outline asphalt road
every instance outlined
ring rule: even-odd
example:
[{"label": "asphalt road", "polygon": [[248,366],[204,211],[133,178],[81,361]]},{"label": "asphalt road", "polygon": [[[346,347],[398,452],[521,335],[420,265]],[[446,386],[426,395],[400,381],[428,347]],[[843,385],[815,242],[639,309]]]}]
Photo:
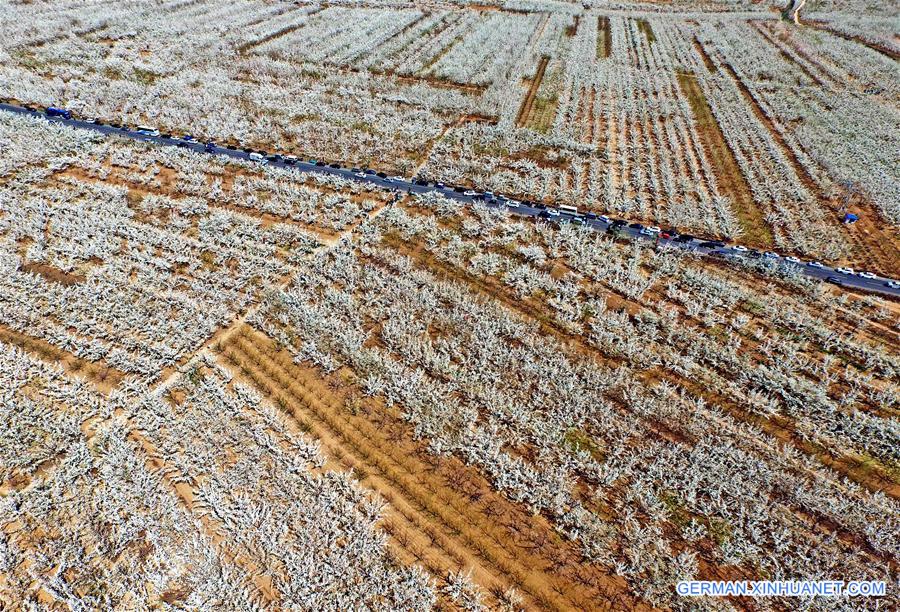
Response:
[{"label": "asphalt road", "polygon": [[[486,199],[480,195],[467,195],[454,190],[451,186],[440,187],[433,184],[424,185],[416,184],[412,179],[388,178],[357,172],[351,169],[317,165],[304,160],[289,164],[282,159],[258,163],[305,172],[315,172],[363,182],[384,189],[412,193],[435,192],[462,203],[470,203],[479,200],[490,207],[506,209],[512,214],[531,217],[543,217],[558,223],[577,223],[599,231],[607,231],[611,222],[587,217],[551,207],[543,208],[523,203],[516,205],[503,198]],[[718,247],[702,246],[706,239],[698,238],[685,242],[647,234],[626,224],[618,229],[619,235],[635,239],[657,241],[660,245],[689,250],[714,257],[735,258],[766,257],[785,265],[795,265],[802,275],[822,280],[839,279],[835,286],[900,297],[900,281],[881,277],[870,279],[853,274],[844,274],[829,266],[816,267],[805,261],[794,263],[774,254],[760,255],[738,250],[731,246]],[[222,155],[236,159],[252,161],[251,153],[240,149],[216,145],[208,147],[203,143],[176,137],[167,138],[139,132],[135,127],[118,127],[71,118],[47,116],[44,111],[37,111],[6,103],[0,103],[0,110],[39,117],[73,127],[87,129],[104,134],[113,134],[165,146],[176,146],[204,154]],[[886,285],[891,280],[898,283],[896,288]]]}]

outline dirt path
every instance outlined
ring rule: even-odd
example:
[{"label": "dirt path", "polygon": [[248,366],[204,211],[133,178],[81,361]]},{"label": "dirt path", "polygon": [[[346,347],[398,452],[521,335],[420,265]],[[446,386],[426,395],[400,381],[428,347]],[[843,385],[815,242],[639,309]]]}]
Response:
[{"label": "dirt path", "polygon": [[549,56],[542,56],[539,61],[535,76],[530,82],[530,86],[525,98],[524,98],[515,122],[517,127],[524,127],[528,121],[532,112],[536,95],[544,75],[549,60]]}]

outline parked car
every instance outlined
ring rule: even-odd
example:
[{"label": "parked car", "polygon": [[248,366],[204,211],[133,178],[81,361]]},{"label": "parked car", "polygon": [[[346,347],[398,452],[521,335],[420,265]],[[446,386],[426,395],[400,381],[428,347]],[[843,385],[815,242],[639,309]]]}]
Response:
[{"label": "parked car", "polygon": [[691,242],[696,238],[691,235],[687,234],[679,234],[674,240],[676,241],[674,242],[685,243]]},{"label": "parked car", "polygon": [[629,228],[640,230],[644,229],[644,227],[642,224],[638,223],[635,222],[628,225]]},{"label": "parked car", "polygon": [[832,276],[828,276],[825,280],[826,280],[826,282],[840,286],[844,286],[844,280],[838,277]]},{"label": "parked car", "polygon": [[854,274],[854,270],[852,268],[846,267],[840,267],[835,269],[836,272],[847,275],[852,275]]},{"label": "parked car", "polygon": [[546,209],[546,211],[549,215],[554,217],[558,217],[561,215],[560,214],[559,210],[551,208]]},{"label": "parked car", "polygon": [[742,245],[731,245],[731,247],[730,247],[733,251],[740,252],[744,253],[748,251],[748,248]]},{"label": "parked car", "polygon": [[895,289],[900,289],[900,282],[891,280],[886,282],[885,281],[884,285],[890,288]]},{"label": "parked car", "polygon": [[506,206],[510,208],[519,208],[521,204],[519,201],[510,199],[506,202]]},{"label": "parked car", "polygon": [[800,259],[796,257],[792,256],[786,256],[784,259],[789,262],[794,264],[798,264],[802,263]]},{"label": "parked car", "polygon": [[720,241],[704,241],[699,244],[700,248],[716,249],[725,247],[725,243]]},{"label": "parked car", "polygon": [[67,120],[72,120],[72,115],[70,111],[66,109],[55,107],[48,107],[45,112],[48,117],[60,117]]},{"label": "parked car", "polygon": [[858,276],[862,278],[869,279],[875,279],[877,278],[875,274],[870,272],[864,271],[858,273]]},{"label": "parked car", "polygon": [[808,267],[819,268],[824,268],[824,264],[818,261],[811,261],[806,264]]},{"label": "parked car", "polygon": [[769,259],[780,259],[780,257],[777,253],[767,251],[763,253],[763,257]]}]

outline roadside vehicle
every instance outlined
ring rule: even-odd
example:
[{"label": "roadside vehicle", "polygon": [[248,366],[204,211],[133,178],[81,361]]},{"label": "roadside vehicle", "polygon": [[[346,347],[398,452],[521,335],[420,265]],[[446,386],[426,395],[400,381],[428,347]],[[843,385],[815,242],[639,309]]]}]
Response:
[{"label": "roadside vehicle", "polygon": [[651,234],[658,234],[662,231],[659,227],[655,226],[651,226],[646,228],[647,232]]},{"label": "roadside vehicle", "polygon": [[468,190],[463,192],[463,195],[471,197],[478,196],[478,192],[472,190]]},{"label": "roadside vehicle", "polygon": [[268,154],[270,155],[265,155],[265,158],[269,161],[276,162],[281,160],[281,156],[276,154]]},{"label": "roadside vehicle", "polygon": [[484,191],[482,194],[483,197],[487,199],[492,199],[496,196],[493,192],[489,191]]},{"label": "roadside vehicle", "polygon": [[534,202],[533,207],[541,210],[544,210],[548,207],[544,204],[539,202],[540,203],[535,203]]},{"label": "roadside vehicle", "polygon": [[548,208],[546,211],[550,216],[559,217],[560,215],[560,211],[552,208]]},{"label": "roadside vehicle", "polygon": [[340,169],[341,167],[341,165],[336,163],[332,163],[328,164],[328,167],[335,169]]},{"label": "roadside vehicle", "polygon": [[667,232],[663,231],[662,233],[661,231],[660,237],[663,239],[671,239],[672,237],[672,235]]},{"label": "roadside vehicle", "polygon": [[588,212],[584,214],[584,218],[595,220],[599,218],[597,214],[592,212]]},{"label": "roadside vehicle", "polygon": [[356,171],[355,173],[354,171],[354,176],[361,178],[367,178],[368,176],[365,172],[361,171]]},{"label": "roadside vehicle", "polygon": [[811,261],[806,264],[808,267],[819,268],[824,268],[824,264],[818,261]]},{"label": "roadside vehicle", "polygon": [[256,152],[253,152],[249,154],[249,159],[259,162],[264,162],[266,161],[264,156]]},{"label": "roadside vehicle", "polygon": [[585,223],[583,218],[579,216],[580,217],[576,217],[572,218],[570,222],[575,225],[584,225],[584,222]]},{"label": "roadside vehicle", "polygon": [[510,208],[519,208],[521,204],[519,201],[510,199],[506,202],[506,206]]},{"label": "roadside vehicle", "polygon": [[578,215],[578,210],[576,206],[566,205],[559,205],[558,209],[562,212],[567,213],[573,215]]},{"label": "roadside vehicle", "polygon": [[847,275],[852,275],[854,274],[854,270],[852,268],[846,267],[840,267],[835,269],[836,272]]},{"label": "roadside vehicle", "polygon": [[691,242],[695,239],[692,235],[686,234],[681,234],[674,238],[675,242],[684,243]]},{"label": "roadside vehicle", "polygon": [[434,184],[434,186],[436,189],[440,189],[442,190],[446,189],[446,185],[445,184],[441,182],[438,182]]},{"label": "roadside vehicle", "polygon": [[597,218],[597,219],[606,224],[610,224],[612,222],[610,218],[608,216],[604,215],[600,215],[595,217]]},{"label": "roadside vehicle", "polygon": [[414,184],[421,186],[427,186],[427,181],[420,179],[416,179],[412,182],[414,182]]},{"label": "roadside vehicle", "polygon": [[288,161],[295,163],[299,161],[298,157],[294,155],[285,155],[284,158],[287,162]]},{"label": "roadside vehicle", "polygon": [[731,247],[730,247],[733,251],[740,252],[747,252],[748,248],[742,245],[731,245]]},{"label": "roadside vehicle", "polygon": [[828,276],[825,280],[826,282],[840,286],[844,286],[844,280],[838,277],[832,276]]},{"label": "roadside vehicle", "polygon": [[388,180],[392,182],[404,182],[404,177],[398,176],[391,176],[387,178],[389,179]]},{"label": "roadside vehicle", "polygon": [[96,117],[92,117],[84,120],[86,121],[84,122],[89,123],[95,125],[100,125],[101,121]]},{"label": "roadside vehicle", "polygon": [[859,277],[867,279],[877,279],[876,275],[870,272],[864,271],[862,271],[858,273]]},{"label": "roadside vehicle", "polygon": [[138,126],[134,129],[137,133],[148,136],[159,136],[160,132],[156,129],[152,127],[146,126]]},{"label": "roadside vehicle", "polygon": [[60,117],[67,120],[72,120],[72,115],[70,111],[66,109],[55,107],[47,107],[46,112],[47,117]]},{"label": "roadside vehicle", "polygon": [[639,233],[640,235],[649,236],[653,236],[654,234],[647,228],[645,227],[641,229],[640,228]]},{"label": "roadside vehicle", "polygon": [[206,143],[204,148],[207,153],[211,153],[215,151],[216,146],[214,142],[211,141]]},{"label": "roadside vehicle", "polygon": [[884,285],[890,288],[895,289],[900,289],[900,282],[891,280],[886,282],[885,281]]},{"label": "roadside vehicle", "polygon": [[725,245],[725,243],[720,241],[705,241],[698,244],[702,248],[707,248],[712,249],[723,248]]},{"label": "roadside vehicle", "polygon": [[314,165],[318,167],[322,167],[326,166],[326,163],[323,161],[313,161]]},{"label": "roadside vehicle", "polygon": [[182,140],[190,142],[195,140],[195,139],[192,135],[188,134],[186,134],[182,136],[181,139]]},{"label": "roadside vehicle", "polygon": [[629,228],[640,230],[644,229],[645,226],[641,225],[643,224],[637,223],[636,222],[628,225]]},{"label": "roadside vehicle", "polygon": [[792,256],[788,256],[784,258],[784,260],[790,262],[790,263],[799,264],[802,262],[799,258]]},{"label": "roadside vehicle", "polygon": [[679,233],[677,229],[673,227],[669,227],[671,228],[664,229],[663,232],[669,234],[669,236],[674,237],[678,235],[679,235]]},{"label": "roadside vehicle", "polygon": [[780,257],[777,253],[767,251],[763,253],[763,257],[769,259],[780,259]]}]

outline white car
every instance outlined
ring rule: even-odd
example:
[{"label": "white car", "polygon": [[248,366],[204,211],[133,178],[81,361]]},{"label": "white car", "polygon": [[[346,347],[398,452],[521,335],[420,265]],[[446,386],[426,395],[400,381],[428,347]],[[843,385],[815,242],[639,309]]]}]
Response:
[{"label": "white car", "polygon": [[478,196],[480,194],[476,191],[470,190],[464,191],[464,195],[470,197]]},{"label": "white car", "polygon": [[773,252],[765,252],[764,254],[763,252],[763,257],[771,259],[777,259],[781,257],[777,254]]},{"label": "white car", "polygon": [[506,206],[510,208],[516,208],[520,207],[521,203],[519,201],[515,200],[509,200],[506,202]]},{"label": "white car", "polygon": [[291,155],[285,155],[284,158],[293,162],[297,162],[299,158],[297,156]]},{"label": "white car", "polygon": [[551,216],[560,216],[560,214],[559,210],[551,208],[548,208],[546,212]]},{"label": "white car", "polygon": [[824,268],[824,264],[820,262],[816,261],[811,261],[806,264],[809,267],[820,268]]},{"label": "white car", "polygon": [[788,256],[784,258],[784,260],[790,262],[790,263],[799,264],[802,262],[799,258],[792,256]]},{"label": "white car", "polygon": [[862,278],[869,279],[873,279],[877,278],[876,275],[870,272],[863,271],[858,273],[858,276]]},{"label": "white car", "polygon": [[733,245],[730,247],[733,251],[742,252],[747,252],[748,248],[744,246],[740,245]]},{"label": "white car", "polygon": [[386,180],[393,182],[403,182],[405,179],[403,177],[397,176],[391,176]]},{"label": "white car", "polygon": [[655,226],[651,226],[646,228],[646,231],[650,234],[658,234],[661,232],[661,228]]},{"label": "white car", "polygon": [[900,282],[891,280],[893,281],[888,281],[884,284],[888,287],[894,289],[900,289]]},{"label": "white car", "polygon": [[363,178],[367,178],[368,176],[365,172],[359,171],[361,172],[357,172],[354,174],[356,177]]},{"label": "white car", "polygon": [[259,162],[265,162],[265,159],[263,155],[259,153],[254,152],[249,154],[249,159]]},{"label": "white car", "polygon": [[610,224],[611,220],[608,216],[604,215],[598,215],[598,220],[605,224]]},{"label": "white car", "polygon": [[855,271],[851,268],[847,267],[840,267],[835,269],[837,273],[838,272],[842,274],[849,275],[853,275]]}]

